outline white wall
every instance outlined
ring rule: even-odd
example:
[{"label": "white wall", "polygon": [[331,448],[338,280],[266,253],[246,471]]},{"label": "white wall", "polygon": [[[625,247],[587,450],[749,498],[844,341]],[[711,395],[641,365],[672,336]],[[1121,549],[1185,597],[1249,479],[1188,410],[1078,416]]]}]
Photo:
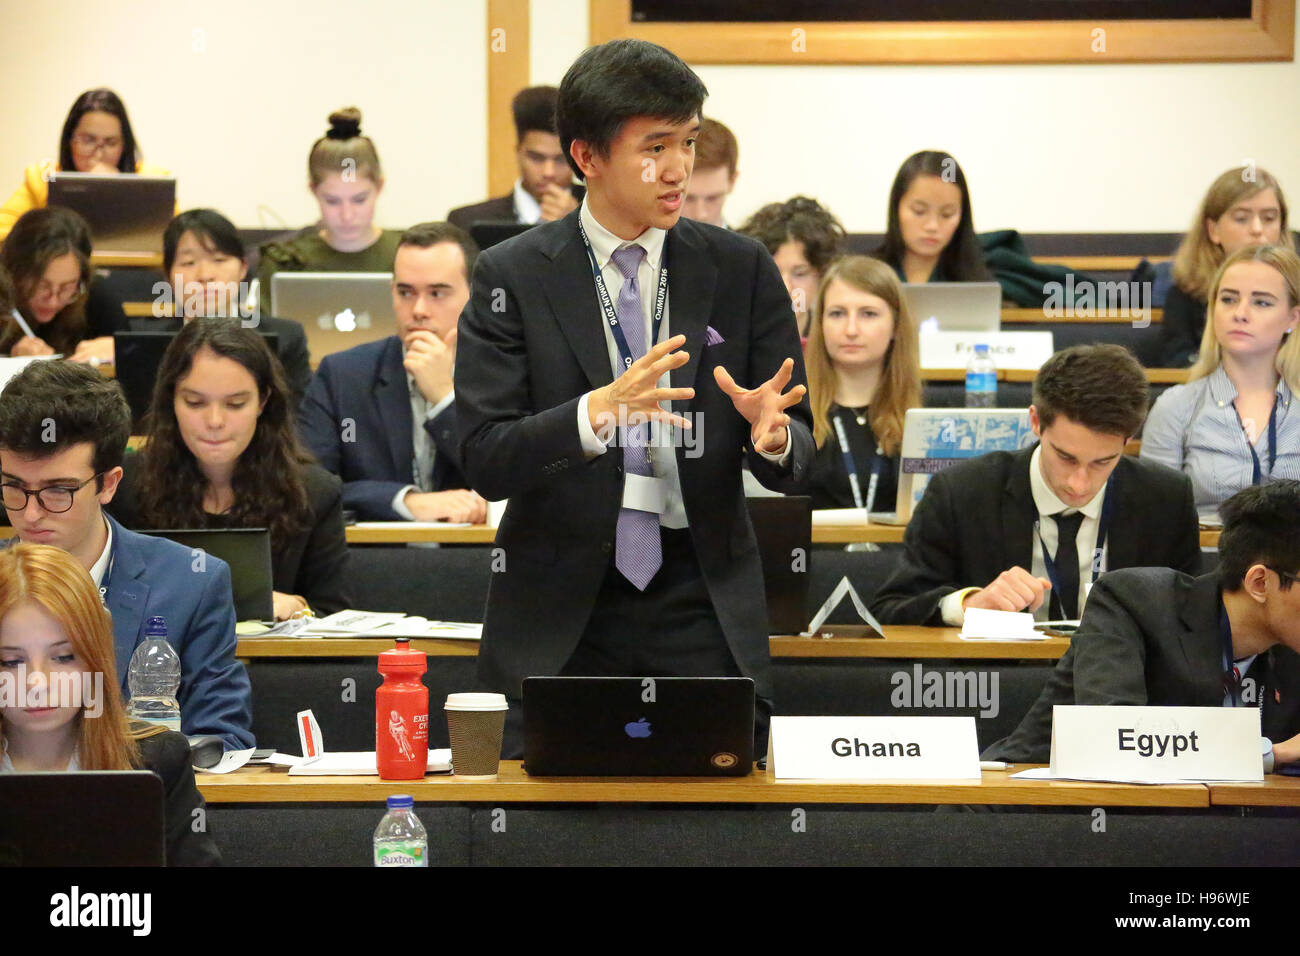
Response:
[{"label": "white wall", "polygon": [[[21,32],[8,32],[0,79],[6,102],[6,136],[0,142],[0,174],[17,186],[23,166],[53,155],[65,110],[82,89],[107,84],[123,95],[148,158],[178,173],[181,206],[212,205],[243,226],[301,225],[318,215],[304,184],[306,153],[333,108],[355,104],[364,110],[364,130],[376,139],[389,181],[378,214],[383,225],[403,226],[486,196],[486,0],[383,0],[367,7],[350,0],[229,0],[221,4],[127,0],[98,6],[72,0],[23,5]],[[1219,172],[1250,157],[1276,174],[1300,209],[1300,62],[1246,64],[1001,66],[699,66],[711,94],[705,111],[731,125],[741,143],[741,176],[727,213],[735,224],[764,203],[805,191],[829,205],[852,231],[882,231],[888,187],[899,162],[916,149],[945,148],[957,155],[972,185],[977,226],[982,230],[1011,226],[1027,231],[1182,231],[1207,185]],[[534,0],[529,28],[533,83],[556,83],[587,42],[587,0]],[[203,31],[204,51],[193,51],[196,30]]]}]

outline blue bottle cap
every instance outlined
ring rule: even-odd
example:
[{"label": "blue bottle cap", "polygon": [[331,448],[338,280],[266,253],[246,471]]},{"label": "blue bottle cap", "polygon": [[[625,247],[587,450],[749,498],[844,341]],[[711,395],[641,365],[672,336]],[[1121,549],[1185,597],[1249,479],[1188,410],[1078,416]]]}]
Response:
[{"label": "blue bottle cap", "polygon": [[152,616],[147,619],[145,630],[145,634],[147,638],[159,637],[164,638],[168,635],[165,620],[162,616]]},{"label": "blue bottle cap", "polygon": [[413,797],[409,795],[392,795],[387,798],[387,807],[389,810],[398,809],[409,809],[413,808]]}]

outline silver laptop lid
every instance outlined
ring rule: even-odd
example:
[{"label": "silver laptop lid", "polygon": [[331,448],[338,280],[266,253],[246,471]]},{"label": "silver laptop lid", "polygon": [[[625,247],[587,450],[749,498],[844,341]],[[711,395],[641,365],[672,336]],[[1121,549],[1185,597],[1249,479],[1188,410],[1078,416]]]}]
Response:
[{"label": "silver laptop lid", "polygon": [[315,358],[397,334],[397,325],[392,303],[392,274],[353,272],[278,272],[271,277],[271,314],[276,317],[298,320],[305,328],[310,354]]},{"label": "silver laptop lid", "polygon": [[965,331],[988,332],[1000,330],[1002,290],[998,282],[936,282],[932,283],[904,283],[903,294],[914,320],[921,331]]}]

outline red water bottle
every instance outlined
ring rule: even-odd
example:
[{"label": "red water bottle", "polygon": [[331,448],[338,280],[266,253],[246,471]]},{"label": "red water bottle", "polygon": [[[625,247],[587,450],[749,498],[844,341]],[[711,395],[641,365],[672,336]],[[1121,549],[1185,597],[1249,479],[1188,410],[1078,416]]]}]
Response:
[{"label": "red water bottle", "polygon": [[381,778],[393,780],[420,779],[426,774],[428,746],[428,691],[421,679],[427,668],[426,653],[411,649],[407,638],[396,638],[396,647],[379,654],[378,670],[384,679],[376,694],[376,752],[378,773]]}]

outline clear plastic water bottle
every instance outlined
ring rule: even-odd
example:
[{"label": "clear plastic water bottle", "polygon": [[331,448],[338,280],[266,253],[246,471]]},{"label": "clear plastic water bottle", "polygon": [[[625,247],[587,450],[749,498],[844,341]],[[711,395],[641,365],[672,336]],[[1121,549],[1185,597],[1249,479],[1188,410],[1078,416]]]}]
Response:
[{"label": "clear plastic water bottle", "polygon": [[388,811],[379,824],[374,835],[374,867],[424,867],[428,865],[428,844],[426,830],[413,811],[413,798],[408,795],[394,795],[387,798]]},{"label": "clear plastic water bottle", "polygon": [[128,683],[130,694],[127,710],[129,716],[135,719],[157,724],[179,732],[181,728],[181,717],[177,694],[181,679],[181,661],[167,639],[167,630],[164,618],[155,616],[147,619],[145,631],[146,638],[134,651],[128,669]]},{"label": "clear plastic water bottle", "polygon": [[965,407],[997,407],[997,392],[996,365],[989,355],[989,348],[987,344],[977,344],[966,368],[965,389]]}]

